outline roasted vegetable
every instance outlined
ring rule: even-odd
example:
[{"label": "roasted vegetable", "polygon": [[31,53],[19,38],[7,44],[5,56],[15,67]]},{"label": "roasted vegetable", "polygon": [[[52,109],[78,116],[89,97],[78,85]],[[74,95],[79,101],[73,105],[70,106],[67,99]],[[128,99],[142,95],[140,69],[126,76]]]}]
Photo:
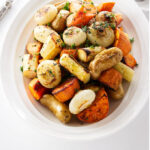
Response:
[{"label": "roasted vegetable", "polygon": [[55,87],[60,83],[61,79],[61,71],[59,65],[53,60],[45,60],[43,61],[39,64],[39,65],[37,69],[37,75],[38,79],[43,86],[47,88],[53,88]]},{"label": "roasted vegetable", "polygon": [[111,45],[112,44],[113,44],[115,37],[113,29],[110,28],[112,27],[108,27],[110,26],[104,28],[103,26],[105,26],[105,22],[99,23],[100,22],[96,22],[94,23],[88,28],[87,37],[90,41],[91,43],[95,45],[95,44],[100,46],[107,47]]},{"label": "roasted vegetable", "polygon": [[122,51],[119,49],[115,47],[113,47],[107,50],[104,50],[95,56],[94,60],[90,62],[89,67],[90,72],[93,79],[98,79],[99,75],[100,77],[101,72],[113,67],[115,65],[121,61],[122,57]]},{"label": "roasted vegetable", "polygon": [[53,33],[49,35],[44,44],[40,52],[41,56],[46,60],[47,59],[53,59],[60,53],[62,48],[61,47],[62,43],[63,43],[60,36],[55,34],[56,33]]},{"label": "roasted vegetable", "polygon": [[85,62],[89,62],[90,61],[99,53],[104,50],[104,48],[99,46],[100,47],[94,47],[80,48],[78,50],[78,57],[81,61]]},{"label": "roasted vegetable", "polygon": [[97,10],[100,11],[112,11],[113,8],[115,4],[115,2],[103,2],[105,3],[101,3],[97,6]]},{"label": "roasted vegetable", "polygon": [[95,99],[95,94],[92,90],[86,89],[88,90],[82,90],[77,93],[70,102],[69,105],[69,109],[72,114],[77,114],[84,110],[85,109],[90,106]]},{"label": "roasted vegetable", "polygon": [[113,68],[111,68],[101,73],[100,77],[98,79],[100,82],[109,87],[115,90],[116,90],[120,87],[119,86],[122,82],[122,75],[119,73],[121,72],[119,72]]},{"label": "roasted vegetable", "polygon": [[39,42],[44,43],[48,37],[51,33],[55,33],[57,36],[57,33],[48,26],[40,25],[35,27],[33,33],[34,31],[34,36],[36,40],[41,41]]},{"label": "roasted vegetable", "polygon": [[73,58],[75,57],[70,56],[67,54],[63,54],[60,59],[60,64],[71,73],[74,75],[80,80],[85,83],[87,83],[90,79],[90,73],[82,66]]},{"label": "roasted vegetable", "polygon": [[85,89],[89,89],[95,92],[96,93],[100,90],[100,86],[95,85],[91,84],[87,84],[86,86],[85,84]]},{"label": "roasted vegetable", "polygon": [[39,42],[29,42],[26,47],[28,53],[32,55],[38,55],[42,47],[42,44]]},{"label": "roasted vegetable", "polygon": [[58,100],[61,102],[64,102],[72,98],[76,92],[80,89],[80,85],[78,79],[76,78],[71,78],[69,79],[57,87],[52,91],[52,93],[56,98]]},{"label": "roasted vegetable", "polygon": [[31,93],[36,100],[38,100],[43,96],[47,89],[46,88],[42,86],[37,78],[34,78],[34,79],[30,81],[29,85],[29,89]]},{"label": "roasted vegetable", "polygon": [[35,55],[33,56],[29,54],[25,54],[23,57],[23,75],[28,78],[32,78],[36,77],[36,71],[37,69],[39,56]]},{"label": "roasted vegetable", "polygon": [[67,54],[75,58],[77,58],[77,50],[73,49],[64,49],[61,51],[60,58],[63,54]]},{"label": "roasted vegetable", "polygon": [[74,1],[71,1],[70,6],[70,12],[75,13],[78,11],[79,11],[80,7],[81,9],[82,3],[82,2],[78,0]]},{"label": "roasted vegetable", "polygon": [[63,39],[65,43],[66,44],[70,46],[75,45],[73,46],[78,46],[84,43],[86,39],[86,33],[82,31],[83,30],[77,27],[69,27],[71,28],[67,28],[64,32],[63,35]]},{"label": "roasted vegetable", "polygon": [[124,64],[120,62],[121,63],[116,64],[114,67],[115,69],[121,73],[123,78],[128,81],[131,82],[134,75],[134,70],[131,69],[131,68]]},{"label": "roasted vegetable", "polygon": [[70,24],[68,23],[69,28],[71,26],[83,27],[81,26],[87,25],[90,20],[96,16],[96,9],[94,5],[90,4],[84,4],[84,6],[83,4],[81,8],[80,6],[80,9],[75,13],[74,17],[70,22]]},{"label": "roasted vegetable", "polygon": [[53,96],[49,94],[44,95],[40,100],[40,103],[45,106],[51,111],[52,111],[52,112],[60,121],[64,123],[68,123],[71,119],[71,114],[68,109],[66,105],[60,102]]},{"label": "roasted vegetable", "polygon": [[52,25],[53,29],[54,29],[59,32],[63,31],[65,29],[66,25],[66,20],[69,14],[69,11],[65,10],[60,10],[60,11],[55,19],[52,23]]},{"label": "roasted vegetable", "polygon": [[117,13],[115,15],[115,19],[117,26],[123,21],[123,18],[121,14]]},{"label": "roasted vegetable", "polygon": [[119,100],[124,97],[124,90],[122,84],[122,83],[118,86],[120,87],[116,90],[109,89],[108,91],[108,95],[115,100]]},{"label": "roasted vegetable", "polygon": [[49,23],[53,21],[57,14],[57,9],[54,5],[48,4],[42,7],[42,8],[37,11],[34,17],[34,18],[38,25],[39,24],[45,24]]},{"label": "roasted vegetable", "polygon": [[137,64],[137,63],[134,57],[129,53],[130,54],[128,54],[125,56],[124,57],[125,64],[131,68],[134,68]]},{"label": "roasted vegetable", "polygon": [[127,34],[119,29],[117,27],[115,37],[116,37],[115,41],[114,46],[120,48],[122,50],[123,54],[123,56],[125,56],[131,51],[131,47],[132,47],[129,39],[128,34]]},{"label": "roasted vegetable", "polygon": [[107,94],[104,89],[105,88],[101,88],[98,92],[96,96],[96,98],[92,104],[90,107],[89,105],[89,107],[78,114],[77,113],[77,118],[81,121],[83,122],[90,123],[96,122],[103,119],[104,118],[108,115],[109,109],[109,103]]}]

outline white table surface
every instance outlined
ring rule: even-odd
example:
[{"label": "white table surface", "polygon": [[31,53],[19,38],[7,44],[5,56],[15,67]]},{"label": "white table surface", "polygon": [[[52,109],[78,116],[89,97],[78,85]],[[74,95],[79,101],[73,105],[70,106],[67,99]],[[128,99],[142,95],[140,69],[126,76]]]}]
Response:
[{"label": "white table surface", "polygon": [[[31,126],[27,123],[21,118],[16,113],[10,106],[0,89],[0,96],[1,94],[0,103],[0,150],[60,150],[58,149],[65,150],[120,150],[148,150],[148,102],[147,104],[136,119],[134,120],[127,126],[120,131],[106,138],[98,140],[85,142],[78,142],[74,141],[72,142],[52,137],[39,133],[35,130],[33,126]],[[1,49],[2,42],[7,31],[13,18],[17,12],[27,1],[23,0],[16,0],[12,8],[5,17],[0,23],[0,51]],[[0,0],[0,3],[4,0]],[[10,49],[11,51],[11,46]],[[11,91],[11,86],[10,89]]]}]

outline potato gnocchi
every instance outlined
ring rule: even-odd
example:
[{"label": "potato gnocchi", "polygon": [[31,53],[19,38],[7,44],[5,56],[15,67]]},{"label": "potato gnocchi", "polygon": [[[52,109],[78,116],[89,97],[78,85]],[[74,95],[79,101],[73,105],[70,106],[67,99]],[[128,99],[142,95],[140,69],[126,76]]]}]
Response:
[{"label": "potato gnocchi", "polygon": [[64,1],[54,4],[47,4],[41,8],[35,13],[34,18],[36,25],[33,30],[33,38],[26,44],[26,52],[23,57],[21,69],[25,78],[29,78],[31,80],[29,84],[29,91],[34,98],[39,101],[41,105],[46,106],[54,115],[59,120],[63,123],[67,123],[71,122],[71,117],[74,116],[80,121],[87,123],[93,123],[101,120],[108,116],[110,107],[109,103],[112,99],[119,100],[123,98],[125,94],[122,81],[125,80],[131,82],[134,75],[134,71],[133,69],[137,64],[137,62],[130,52],[131,51],[133,39],[130,41],[128,34],[124,32],[122,25],[123,18],[121,14],[113,12],[113,8],[116,2],[111,2],[95,4],[90,0],[78,0],[74,1],[68,0],[70,1]]}]

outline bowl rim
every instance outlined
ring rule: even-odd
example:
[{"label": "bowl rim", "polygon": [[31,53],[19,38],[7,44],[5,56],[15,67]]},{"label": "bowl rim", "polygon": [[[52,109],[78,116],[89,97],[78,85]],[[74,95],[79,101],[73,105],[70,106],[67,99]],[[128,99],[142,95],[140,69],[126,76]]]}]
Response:
[{"label": "bowl rim", "polygon": [[[137,113],[134,113],[131,118],[127,120],[125,124],[123,124],[119,127],[115,128],[115,129],[108,133],[103,135],[104,136],[98,136],[98,135],[91,137],[93,138],[88,137],[82,138],[77,139],[73,137],[69,137],[63,136],[62,135],[59,137],[65,138],[69,140],[75,139],[78,140],[89,140],[93,139],[93,140],[95,139],[104,137],[108,135],[111,135],[119,131],[129,124],[129,123],[135,119],[138,114],[144,106],[146,103],[148,99],[148,93],[145,94],[145,99],[142,101],[144,101],[141,106],[138,110]],[[29,5],[30,1],[28,1],[17,13],[13,20],[12,21],[9,27],[9,29],[7,33],[4,38],[2,45],[2,49],[4,49],[5,46],[4,45],[6,44],[7,38],[9,35],[10,30],[11,30],[10,26],[13,26],[14,20],[18,20],[17,19],[20,14],[20,11]],[[144,21],[142,22],[141,20],[142,24],[145,23],[146,23],[148,27],[148,22],[145,16],[141,10],[137,5],[135,2],[133,2],[136,8],[139,12],[139,16],[141,16]],[[2,86],[2,91],[4,94],[6,98],[9,102],[9,103],[12,107],[13,103],[8,100],[6,91],[4,91],[3,84],[1,84]],[[1,62],[0,65],[1,66],[3,58],[2,60],[2,50],[0,53],[0,59],[1,57],[0,62]],[[4,83],[3,82],[2,74],[0,72],[0,81],[1,81],[0,83]],[[21,114],[17,112],[19,111],[14,107],[13,107],[16,113],[20,115]],[[52,134],[50,135],[58,137],[58,135]],[[0,67],[1,72],[2,71],[2,67]],[[147,52],[148,52],[147,48],[146,51]],[[26,120],[27,119],[23,120],[26,121]],[[53,0],[49,0],[51,1]],[[139,35],[138,36],[139,38]],[[22,116],[21,117],[22,119]]]}]

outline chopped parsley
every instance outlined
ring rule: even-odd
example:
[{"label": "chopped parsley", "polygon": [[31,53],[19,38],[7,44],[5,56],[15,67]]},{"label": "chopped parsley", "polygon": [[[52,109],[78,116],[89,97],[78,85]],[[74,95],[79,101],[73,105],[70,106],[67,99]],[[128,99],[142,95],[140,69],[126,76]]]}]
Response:
[{"label": "chopped parsley", "polygon": [[114,31],[116,27],[115,24],[111,23],[110,26]]},{"label": "chopped parsley", "polygon": [[94,5],[94,4],[91,0],[91,4]]},{"label": "chopped parsley", "polygon": [[96,47],[93,45],[91,45],[90,48],[92,48],[92,49]]},{"label": "chopped parsley", "polygon": [[47,23],[47,26],[51,26],[51,23]]},{"label": "chopped parsley", "polygon": [[82,28],[83,32],[87,32],[87,28],[88,30],[87,26],[83,26]]},{"label": "chopped parsley", "polygon": [[130,38],[130,43],[133,43],[134,41],[134,37],[132,38]]},{"label": "chopped parsley", "polygon": [[75,44],[72,44],[71,47],[71,49],[75,49],[76,48]]},{"label": "chopped parsley", "polygon": [[69,2],[66,2],[66,3],[63,9],[70,11],[69,10]]},{"label": "chopped parsley", "polygon": [[86,11],[83,12],[86,13]]},{"label": "chopped parsley", "polygon": [[36,68],[34,71],[35,72],[37,72]]},{"label": "chopped parsley", "polygon": [[78,92],[79,91],[76,87],[75,90],[75,92]]},{"label": "chopped parsley", "polygon": [[23,72],[23,66],[20,66],[20,71]]},{"label": "chopped parsley", "polygon": [[65,48],[66,46],[67,45],[63,42],[61,45],[62,48]]},{"label": "chopped parsley", "polygon": [[49,70],[49,73],[54,77],[55,76],[51,70]]}]

